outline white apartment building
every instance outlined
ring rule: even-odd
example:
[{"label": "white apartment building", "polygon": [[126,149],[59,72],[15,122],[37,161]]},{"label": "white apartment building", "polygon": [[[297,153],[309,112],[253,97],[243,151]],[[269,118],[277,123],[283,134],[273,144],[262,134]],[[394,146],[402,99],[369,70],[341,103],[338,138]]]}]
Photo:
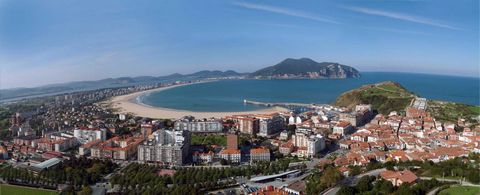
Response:
[{"label": "white apartment building", "polygon": [[84,144],[89,142],[97,140],[106,141],[106,129],[85,128],[84,128],[78,128],[74,129],[74,136],[80,144]]},{"label": "white apartment building", "polygon": [[292,140],[294,144],[294,146],[300,148],[304,147],[307,148],[307,154],[308,156],[312,156],[316,154],[325,149],[325,139],[322,135],[318,134],[314,135],[310,135],[306,133],[300,132],[298,132],[294,135],[292,135]]},{"label": "white apartment building", "polygon": [[222,132],[223,130],[223,125],[221,120],[217,119],[206,119],[198,120],[191,116],[186,116],[179,120],[175,121],[174,125],[174,129],[178,131],[183,130],[187,130],[193,133],[200,132],[200,133],[207,132]]}]

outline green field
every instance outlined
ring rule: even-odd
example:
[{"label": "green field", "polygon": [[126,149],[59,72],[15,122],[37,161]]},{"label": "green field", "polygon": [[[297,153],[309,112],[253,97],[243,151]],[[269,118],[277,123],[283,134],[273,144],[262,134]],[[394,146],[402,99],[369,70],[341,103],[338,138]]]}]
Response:
[{"label": "green field", "polygon": [[11,185],[4,184],[0,184],[0,195],[55,195],[59,194],[58,192],[51,190],[41,189],[26,187]]},{"label": "green field", "polygon": [[200,135],[192,134],[191,139],[191,144],[194,145],[213,145],[226,146],[226,141],[227,143],[226,136],[224,135]]},{"label": "green field", "polygon": [[462,186],[454,186],[441,191],[439,194],[440,195],[480,195],[480,187]]}]

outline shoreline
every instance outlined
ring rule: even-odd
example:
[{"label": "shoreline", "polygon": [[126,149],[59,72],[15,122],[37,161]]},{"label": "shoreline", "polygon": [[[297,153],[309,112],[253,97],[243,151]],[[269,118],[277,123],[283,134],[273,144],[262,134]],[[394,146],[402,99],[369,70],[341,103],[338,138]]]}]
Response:
[{"label": "shoreline", "polygon": [[193,116],[198,119],[207,118],[221,118],[226,116],[248,114],[269,114],[279,112],[285,112],[289,111],[288,109],[279,107],[273,107],[262,109],[250,111],[228,112],[200,112],[184,110],[180,110],[160,107],[156,107],[144,104],[139,101],[139,97],[153,92],[157,92],[170,89],[177,87],[196,84],[208,82],[214,82],[212,81],[205,81],[201,82],[182,84],[164,87],[142,91],[124,95],[118,96],[113,97],[103,102],[110,106],[114,109],[118,110],[114,113],[120,114],[131,113],[137,116],[143,117],[163,119],[177,119],[181,118],[185,116]]}]

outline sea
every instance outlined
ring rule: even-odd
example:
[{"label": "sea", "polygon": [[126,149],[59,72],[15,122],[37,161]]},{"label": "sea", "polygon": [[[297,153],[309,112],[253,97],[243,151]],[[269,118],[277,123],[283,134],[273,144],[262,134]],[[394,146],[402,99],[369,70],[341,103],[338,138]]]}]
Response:
[{"label": "sea", "polygon": [[141,103],[155,107],[159,107],[182,110],[197,111],[220,112],[250,111],[260,109],[265,107],[243,104],[245,99],[253,101],[268,102],[285,102],[326,104],[334,102],[337,96],[345,92],[367,84],[372,84],[384,81],[393,81],[399,83],[410,91],[420,96],[428,99],[457,102],[473,105],[480,105],[480,78],[438,75],[406,73],[378,72],[363,72],[360,78],[338,79],[312,79],[278,80],[224,80],[181,86],[166,90],[149,93],[138,98]]}]

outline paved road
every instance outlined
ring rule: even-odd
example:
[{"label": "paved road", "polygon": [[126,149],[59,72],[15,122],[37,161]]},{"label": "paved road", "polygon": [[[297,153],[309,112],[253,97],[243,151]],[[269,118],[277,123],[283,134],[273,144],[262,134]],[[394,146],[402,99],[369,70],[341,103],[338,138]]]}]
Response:
[{"label": "paved road", "polygon": [[[439,178],[435,178],[436,179],[439,181],[454,182],[461,183],[462,186],[471,186],[480,187],[480,185],[478,184],[474,184],[467,181],[464,181],[460,182],[460,180],[456,179],[447,179]],[[434,179],[431,177],[420,177],[420,179],[425,180],[429,180]]]},{"label": "paved road", "polygon": [[[369,171],[365,173],[350,177],[348,177],[341,181],[340,184],[352,186],[356,185],[360,178],[361,178],[364,176],[377,176],[382,172],[386,170],[387,169],[383,168],[381,169],[377,169]],[[329,189],[322,194],[324,195],[335,195],[340,189],[341,188],[337,186]]]},{"label": "paved road", "polygon": [[426,194],[427,195],[435,195],[440,188],[441,187],[436,187],[436,188]]}]

